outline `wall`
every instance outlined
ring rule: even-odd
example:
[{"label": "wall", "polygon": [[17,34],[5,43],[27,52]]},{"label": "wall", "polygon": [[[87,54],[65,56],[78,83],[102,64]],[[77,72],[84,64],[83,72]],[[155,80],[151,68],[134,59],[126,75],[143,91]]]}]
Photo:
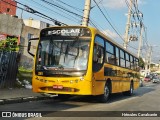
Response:
[{"label": "wall", "polygon": [[[5,36],[1,36],[5,34],[6,35],[10,35],[19,37],[20,35],[20,47],[19,52],[21,53],[20,64],[18,65],[22,66],[27,69],[32,69],[33,65],[33,57],[29,55],[27,51],[28,41],[29,37],[35,37],[33,38],[39,37],[39,35],[40,29],[35,28],[27,26],[24,25],[26,24],[24,24],[22,19],[20,19],[10,16],[11,15],[0,14],[0,37],[4,38],[3,37]],[[36,49],[38,41],[34,41],[36,42],[32,42],[32,46],[33,45],[31,49],[34,50],[31,52],[35,53],[36,51]],[[41,21],[37,22],[40,23],[40,22]]]},{"label": "wall", "polygon": [[21,34],[22,26],[23,22],[22,19],[20,19],[10,16],[11,15],[0,14],[0,33],[2,33],[15,36],[19,36]]},{"label": "wall", "polygon": [[23,20],[24,24],[27,26],[34,27],[32,28],[42,29],[47,27],[54,26],[47,23],[37,20],[33,20],[32,18],[29,19]]},{"label": "wall", "polygon": [[[14,0],[3,0],[5,1],[8,2],[8,3],[5,3],[6,2],[0,1],[0,13],[6,13],[7,14],[15,16],[16,15],[16,7],[15,6],[17,6],[17,3]],[[9,5],[8,3],[10,3]],[[11,4],[13,4],[11,5]]]},{"label": "wall", "polygon": [[[33,67],[33,58],[30,54],[29,55],[27,51],[28,41],[29,38],[27,37],[29,37],[28,34],[32,34],[32,37],[36,38],[40,36],[39,35],[40,30],[35,28],[29,27],[24,25],[22,29],[21,39],[20,44],[20,54],[21,52],[20,66],[22,66],[27,69],[30,69],[30,71]],[[31,52],[35,54],[38,42],[39,41],[32,41],[32,43]]]}]

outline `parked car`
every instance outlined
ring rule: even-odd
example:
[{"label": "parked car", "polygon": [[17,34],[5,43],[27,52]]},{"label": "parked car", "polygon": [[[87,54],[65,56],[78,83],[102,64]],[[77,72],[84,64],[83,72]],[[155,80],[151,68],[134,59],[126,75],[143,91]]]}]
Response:
[{"label": "parked car", "polygon": [[145,82],[150,82],[151,81],[151,77],[150,76],[146,76],[144,79]]},{"label": "parked car", "polygon": [[153,83],[157,83],[160,82],[160,80],[158,76],[154,76],[152,80]]}]

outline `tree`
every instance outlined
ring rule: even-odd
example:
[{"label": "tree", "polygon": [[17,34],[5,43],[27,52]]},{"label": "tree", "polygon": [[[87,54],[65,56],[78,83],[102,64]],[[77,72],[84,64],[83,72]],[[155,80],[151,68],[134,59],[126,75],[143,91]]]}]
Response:
[{"label": "tree", "polygon": [[0,51],[18,51],[19,47],[17,44],[18,39],[16,38],[8,38],[5,40],[1,40],[0,43]]},{"label": "tree", "polygon": [[145,68],[145,64],[142,58],[140,56],[139,61],[138,65],[142,68]]}]

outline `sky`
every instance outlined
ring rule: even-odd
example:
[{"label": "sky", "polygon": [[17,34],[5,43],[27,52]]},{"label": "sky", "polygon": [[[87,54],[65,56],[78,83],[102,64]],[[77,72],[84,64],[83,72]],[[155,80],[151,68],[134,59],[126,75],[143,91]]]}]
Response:
[{"label": "sky", "polygon": [[[121,45],[123,45],[124,41],[120,37],[124,38],[127,19],[127,15],[128,9],[126,2],[126,0],[96,0],[96,1],[100,7],[111,24],[111,25],[108,22],[102,14],[94,2],[94,0],[91,0],[91,4],[90,19],[94,24],[98,25],[100,31],[101,31],[106,34],[110,37],[115,41]],[[143,15],[143,22],[145,26],[147,34],[143,34],[143,40],[141,56],[144,57],[146,56],[148,47],[147,44],[151,46],[152,46],[152,59],[151,57],[152,62],[158,63],[160,59],[160,53],[159,55],[160,47],[160,37],[159,39],[160,31],[160,0],[138,0],[138,7],[139,11],[141,11]],[[46,15],[69,25],[80,25],[82,20],[81,17],[75,15],[64,11],[54,6],[49,6],[51,5],[47,4],[41,0],[15,0],[22,3]],[[44,1],[48,1],[57,5],[62,5],[62,6],[79,15],[83,16],[83,12],[85,0],[46,0]],[[18,8],[17,13],[18,17],[22,16],[22,18],[27,19],[31,17],[32,18],[36,20],[38,19],[39,20],[51,23],[52,25],[52,22],[36,16],[30,13],[28,13],[19,9]],[[138,45],[138,41],[130,41],[127,49],[128,49],[134,53],[137,54]],[[140,30],[139,29],[135,30],[134,29],[130,29],[130,33],[134,34],[138,34]],[[75,8],[72,8],[62,3],[63,2]],[[112,25],[114,29],[110,26]],[[127,0],[128,2],[131,0]],[[19,3],[18,6],[20,6]],[[117,30],[118,34],[116,32]]]}]

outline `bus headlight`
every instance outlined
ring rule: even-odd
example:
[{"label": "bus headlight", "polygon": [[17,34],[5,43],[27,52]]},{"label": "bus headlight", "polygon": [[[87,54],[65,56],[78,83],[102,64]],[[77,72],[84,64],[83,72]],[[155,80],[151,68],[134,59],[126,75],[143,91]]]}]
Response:
[{"label": "bus headlight", "polygon": [[73,83],[73,80],[70,80],[70,83]]},{"label": "bus headlight", "polygon": [[79,79],[82,81],[85,79],[82,77]]}]

